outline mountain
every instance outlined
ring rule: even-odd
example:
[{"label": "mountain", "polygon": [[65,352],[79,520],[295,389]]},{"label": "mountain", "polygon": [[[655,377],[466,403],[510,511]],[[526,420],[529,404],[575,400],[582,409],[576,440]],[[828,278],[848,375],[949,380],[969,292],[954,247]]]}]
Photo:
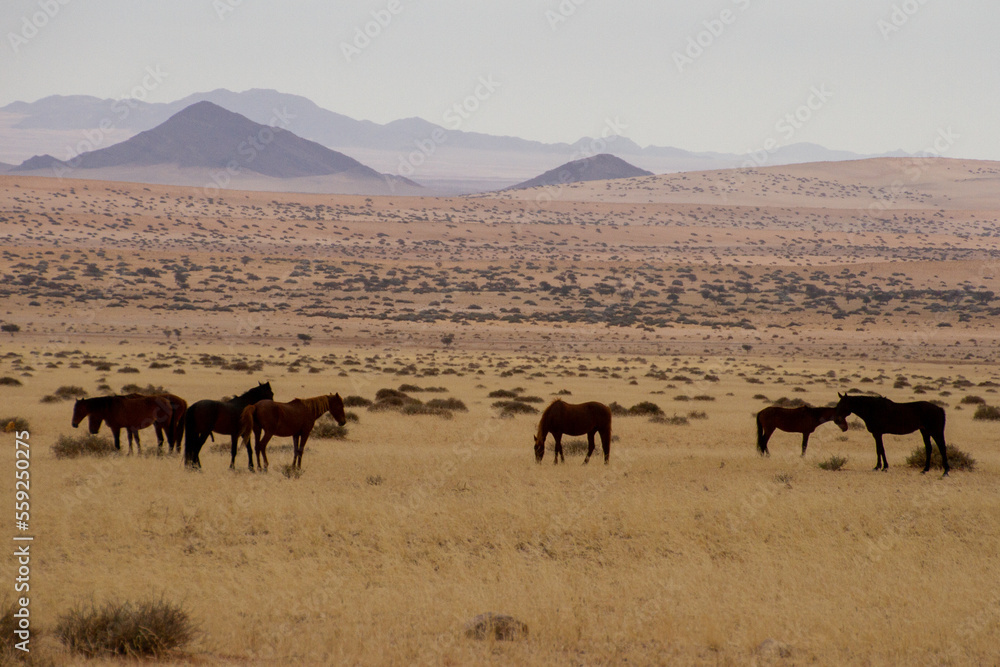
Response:
[{"label": "mountain", "polygon": [[0,162],[0,173],[5,173],[11,169],[14,168],[15,165],[10,164],[2,162]]},{"label": "mountain", "polygon": [[[352,118],[321,107],[306,97],[265,89],[253,89],[241,92],[219,89],[197,93],[170,103],[148,103],[130,99],[115,100],[84,96],[50,96],[34,102],[15,102],[0,109],[0,160],[20,162],[34,153],[50,153],[65,159],[97,140],[97,147],[155,128],[184,109],[199,102],[210,102],[262,125],[277,125],[300,137],[349,155],[381,172],[412,178],[427,186],[452,193],[500,190],[541,172],[554,163],[603,152],[616,155],[641,168],[662,173],[878,157],[828,149],[812,144],[791,144],[772,151],[746,154],[689,151],[672,147],[640,146],[620,133],[611,121],[598,138],[585,137],[573,143],[547,143],[510,136],[498,136],[456,129],[457,116],[442,116],[437,123],[419,118],[406,118],[383,124]],[[899,151],[890,156],[907,156]]]},{"label": "mountain", "polygon": [[[282,128],[261,124],[209,102],[198,102],[183,109],[159,125],[109,147],[84,153],[69,161],[62,161],[48,155],[35,156],[13,169],[14,173],[39,172],[43,175],[89,177],[88,172],[99,172],[102,178],[115,178],[115,172],[123,172],[128,181],[130,173],[150,178],[149,182],[188,184],[192,181],[224,187],[234,182],[261,178],[291,180],[335,176],[351,183],[353,191],[360,185],[369,184],[371,192],[382,191],[388,182],[411,189],[420,187],[406,179],[383,175],[348,156],[297,136]],[[335,182],[329,183],[336,191]]]},{"label": "mountain", "polygon": [[652,176],[652,172],[638,168],[611,154],[604,153],[598,155],[572,161],[548,171],[536,177],[508,188],[512,190],[548,186],[556,186],[572,183],[635,177],[640,176]]}]

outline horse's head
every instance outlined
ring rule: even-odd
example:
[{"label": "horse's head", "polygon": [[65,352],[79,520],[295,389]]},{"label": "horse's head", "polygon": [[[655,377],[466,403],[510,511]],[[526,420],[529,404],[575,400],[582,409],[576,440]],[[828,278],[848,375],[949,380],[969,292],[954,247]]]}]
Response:
[{"label": "horse's head", "polygon": [[545,435],[543,432],[539,431],[534,438],[534,448],[536,463],[540,463],[544,455],[544,445]]},{"label": "horse's head", "polygon": [[344,409],[344,404],[338,392],[337,394],[327,396],[328,402],[328,410],[338,424],[343,427],[346,423],[346,415]]},{"label": "horse's head", "polygon": [[77,428],[84,417],[88,414],[87,405],[82,399],[78,399],[75,401],[72,420],[72,427]]},{"label": "horse's head", "polygon": [[246,392],[245,396],[253,402],[257,402],[263,400],[273,400],[274,395],[269,382],[260,383],[255,387]]},{"label": "horse's head", "polygon": [[851,400],[847,394],[842,394],[838,392],[838,396],[839,400],[835,408],[833,420],[843,431],[847,431],[846,417],[852,413],[852,409]]},{"label": "horse's head", "polygon": [[842,432],[846,432],[849,428],[845,416],[835,414],[833,418],[834,423],[840,428]]}]

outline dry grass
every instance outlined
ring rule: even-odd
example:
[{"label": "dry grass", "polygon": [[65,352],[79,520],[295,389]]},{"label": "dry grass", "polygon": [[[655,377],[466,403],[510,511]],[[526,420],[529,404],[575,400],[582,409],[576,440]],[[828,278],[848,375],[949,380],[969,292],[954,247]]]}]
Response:
[{"label": "dry grass", "polygon": [[[176,456],[57,460],[47,447],[37,448],[32,470],[45,492],[36,506],[38,548],[47,566],[37,574],[36,624],[50,628],[81,599],[155,599],[167,592],[199,621],[200,637],[186,650],[202,663],[274,662],[308,664],[558,664],[753,663],[764,640],[774,639],[793,662],[826,664],[989,663],[997,641],[995,573],[1000,565],[997,475],[1000,465],[990,424],[973,421],[970,411],[949,414],[949,438],[962,442],[980,461],[976,472],[923,476],[903,463],[915,436],[888,436],[889,473],[874,473],[860,463],[831,476],[816,465],[836,451],[856,462],[875,458],[870,434],[823,426],[812,436],[808,457],[800,459],[797,434],[774,434],[771,458],[758,458],[754,446],[752,387],[737,376],[740,364],[716,364],[713,391],[723,398],[705,406],[710,417],[668,430],[645,419],[616,419],[610,464],[580,465],[577,444],[570,444],[566,465],[535,465],[530,446],[537,414],[500,419],[476,376],[441,380],[470,410],[448,420],[407,418],[394,411],[366,413],[345,442],[310,441],[301,478],[281,473],[290,458],[286,439],[275,439],[270,475],[228,471],[229,455],[203,451],[201,473],[186,472]],[[69,374],[55,371],[36,377],[36,389],[19,388],[12,407],[38,425],[31,442],[46,443],[68,429],[69,405],[38,403],[32,392],[51,392]],[[513,615],[529,625],[527,640],[484,644],[463,636],[464,621],[489,610]],[[208,369],[189,368],[185,376],[168,375],[176,392],[191,399],[235,392],[237,383]],[[278,399],[330,390],[328,376],[277,374],[271,378]],[[663,383],[622,379],[601,384],[624,404],[638,405]],[[581,400],[597,399],[588,378],[560,379]],[[371,372],[350,381],[371,391],[392,378]],[[548,396],[554,389],[542,379],[523,381],[527,392]],[[835,391],[817,387],[807,398],[824,403]],[[927,569],[943,559],[977,566]],[[73,660],[57,647],[48,647],[61,665]],[[983,369],[965,368],[965,375],[988,377]],[[87,388],[97,372],[81,370]],[[928,633],[946,618],[947,631]]]}]

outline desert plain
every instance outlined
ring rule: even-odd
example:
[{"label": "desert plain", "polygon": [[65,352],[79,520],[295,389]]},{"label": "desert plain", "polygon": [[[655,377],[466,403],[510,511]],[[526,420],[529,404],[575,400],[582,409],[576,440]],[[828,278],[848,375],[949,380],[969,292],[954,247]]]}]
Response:
[{"label": "desert plain", "polygon": [[[200,631],[192,643],[162,660],[179,664],[995,664],[1000,658],[1000,469],[996,422],[973,418],[979,406],[1000,405],[997,318],[1000,313],[1000,163],[938,159],[877,160],[657,176],[463,197],[342,196],[256,192],[0,175],[0,378],[0,419],[26,419],[31,442],[32,623],[37,659],[62,664],[119,664],[71,655],[54,635],[61,614],[90,601],[164,599],[181,604]],[[70,397],[161,386],[189,401],[232,396],[266,379],[280,401],[332,392],[372,400],[380,389],[402,390],[417,401],[454,398],[467,408],[427,415],[353,407],[345,438],[309,441],[300,477],[281,472],[291,455],[288,438],[272,441],[270,472],[250,473],[242,450],[232,471],[227,438],[208,443],[194,472],[144,430],[142,454],[62,459],[52,449],[59,436],[73,436]],[[843,392],[883,394],[897,401],[932,400],[946,407],[948,444],[975,459],[974,469],[924,475],[905,461],[921,445],[919,435],[887,436],[888,472],[874,472],[874,442],[855,417],[848,432],[821,425],[801,457],[798,434],[776,433],[767,458],[757,455],[753,415],[772,402],[831,403]],[[616,415],[610,463],[583,462],[577,438],[564,465],[552,465],[552,441],[540,466],[530,448],[538,414],[500,415],[498,389],[540,410],[552,399],[659,406],[664,416]],[[492,610],[526,622],[530,634],[515,641],[477,641],[462,634],[466,620]],[[14,436],[0,433],[6,471],[14,471]],[[11,596],[17,565],[8,557],[0,570]],[[2,476],[3,497],[14,499],[13,473]],[[834,456],[847,459],[838,471],[819,467]]]}]

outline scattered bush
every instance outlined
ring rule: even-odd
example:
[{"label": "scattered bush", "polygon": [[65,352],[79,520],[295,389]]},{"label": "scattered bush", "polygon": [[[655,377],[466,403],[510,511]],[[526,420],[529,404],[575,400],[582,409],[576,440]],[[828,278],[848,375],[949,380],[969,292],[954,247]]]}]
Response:
[{"label": "scattered bush", "polygon": [[[587,453],[589,446],[588,440],[584,439],[574,439],[570,440],[563,440],[562,445],[563,453],[568,456],[584,455]],[[598,437],[595,440],[595,452],[601,451],[601,446]]]},{"label": "scattered bush", "polygon": [[347,428],[336,423],[328,414],[325,414],[316,421],[310,434],[310,438],[325,439],[333,439],[342,440],[346,438],[347,434]]},{"label": "scattered bush", "polygon": [[684,395],[679,395],[674,397],[673,401],[686,402],[691,400],[690,396]]},{"label": "scattered bush", "polygon": [[453,416],[451,411],[443,408],[436,408],[426,404],[416,403],[411,403],[403,406],[401,412],[405,415],[413,416],[422,415],[439,416],[446,419],[451,419]]},{"label": "scattered bush", "polygon": [[5,433],[12,433],[22,431],[30,431],[30,426],[28,421],[20,417],[12,416],[0,418],[0,430]]},{"label": "scattered bush", "polygon": [[704,411],[695,410],[688,413],[688,418],[690,419],[699,420],[708,419],[708,414]]},{"label": "scattered bush", "polygon": [[507,400],[505,401],[498,401],[492,404],[492,407],[500,409],[501,413],[500,417],[511,417],[518,414],[537,414],[539,411],[534,406],[514,400]]},{"label": "scattered bush", "polygon": [[110,656],[143,657],[160,657],[189,643],[196,635],[195,629],[187,613],[179,606],[161,600],[157,601],[115,603],[109,602],[99,608],[92,603],[89,607],[81,606],[60,617],[56,630],[57,636],[70,651],[89,657]]},{"label": "scattered bush", "polygon": [[299,479],[302,475],[302,469],[297,467],[290,464],[283,464],[280,469],[281,474],[285,477],[289,479]]},{"label": "scattered bush", "polygon": [[962,398],[960,402],[962,404],[985,404],[985,400],[978,396],[971,395],[967,395]]},{"label": "scattered bush", "polygon": [[16,378],[8,376],[3,376],[5,377],[0,377],[0,386],[11,386],[18,387],[24,385],[21,381]]},{"label": "scattered bush", "polygon": [[366,483],[371,486],[378,486],[380,485],[385,481],[381,475],[369,475],[366,479]]},{"label": "scattered bush", "polygon": [[123,366],[117,370],[118,373],[127,374],[137,374],[140,372],[139,369],[129,366]]},{"label": "scattered bush", "polygon": [[[953,445],[947,447],[947,453],[950,469],[969,471],[973,471],[977,461],[969,455]],[[906,458],[906,463],[911,467],[923,469],[926,462],[926,454],[924,446],[919,446]],[[930,468],[942,469],[942,465],[940,453],[936,445],[932,447],[931,463]]]},{"label": "scattered bush", "polygon": [[696,401],[701,401],[710,402],[716,400],[714,396],[708,395],[697,395],[692,398]]},{"label": "scattered bush", "polygon": [[88,393],[86,390],[79,386],[67,385],[58,387],[54,393],[54,395],[63,400],[73,400],[86,397]]},{"label": "scattered bush", "polygon": [[404,393],[421,392],[425,390],[418,386],[410,384],[404,384],[399,387],[398,391]]},{"label": "scattered bush", "polygon": [[650,423],[673,425],[688,425],[689,421],[687,417],[683,416],[675,415],[671,417],[667,417],[663,414],[657,414],[650,418]]},{"label": "scattered bush", "polygon": [[121,394],[139,394],[148,396],[169,393],[168,390],[161,386],[149,384],[143,387],[133,383],[129,383],[124,385],[121,390]]},{"label": "scattered bush", "polygon": [[840,470],[846,463],[848,459],[845,457],[834,455],[827,459],[818,463],[819,467],[824,470],[835,471]]},{"label": "scattered bush", "polygon": [[378,402],[391,399],[398,400],[415,400],[410,397],[404,392],[389,388],[378,389],[376,393],[375,401]]},{"label": "scattered bush", "polygon": [[855,418],[847,422],[848,424],[848,429],[852,431],[856,431],[867,430],[867,427],[863,421],[859,419]]},{"label": "scattered bush", "polygon": [[615,401],[608,405],[610,411],[613,416],[625,416],[629,414],[629,412],[627,408]]},{"label": "scattered bush", "polygon": [[489,392],[488,397],[493,398],[512,399],[517,398],[520,392],[500,389]]},{"label": "scattered bush", "polygon": [[635,416],[661,416],[665,413],[659,406],[652,402],[644,401],[629,407],[629,414]]},{"label": "scattered bush", "polygon": [[53,451],[57,459],[76,458],[83,456],[95,456],[100,457],[119,453],[114,446],[113,439],[107,436],[93,435],[88,434],[81,436],[72,436],[60,435],[53,447]]},{"label": "scattered bush", "polygon": [[790,399],[786,397],[782,397],[772,402],[772,405],[780,407],[791,408],[799,407],[807,405],[807,402],[800,398],[796,398]]},{"label": "scattered bush", "polygon": [[1000,408],[987,405],[985,403],[978,406],[972,418],[976,420],[1000,421]]},{"label": "scattered bush", "polygon": [[350,395],[343,399],[344,405],[346,407],[368,407],[374,404],[372,400],[356,395]]},{"label": "scattered bush", "polygon": [[449,397],[451,398],[439,399],[432,399],[426,402],[427,407],[436,408],[452,411],[468,412],[468,409],[464,402],[457,398]]}]

